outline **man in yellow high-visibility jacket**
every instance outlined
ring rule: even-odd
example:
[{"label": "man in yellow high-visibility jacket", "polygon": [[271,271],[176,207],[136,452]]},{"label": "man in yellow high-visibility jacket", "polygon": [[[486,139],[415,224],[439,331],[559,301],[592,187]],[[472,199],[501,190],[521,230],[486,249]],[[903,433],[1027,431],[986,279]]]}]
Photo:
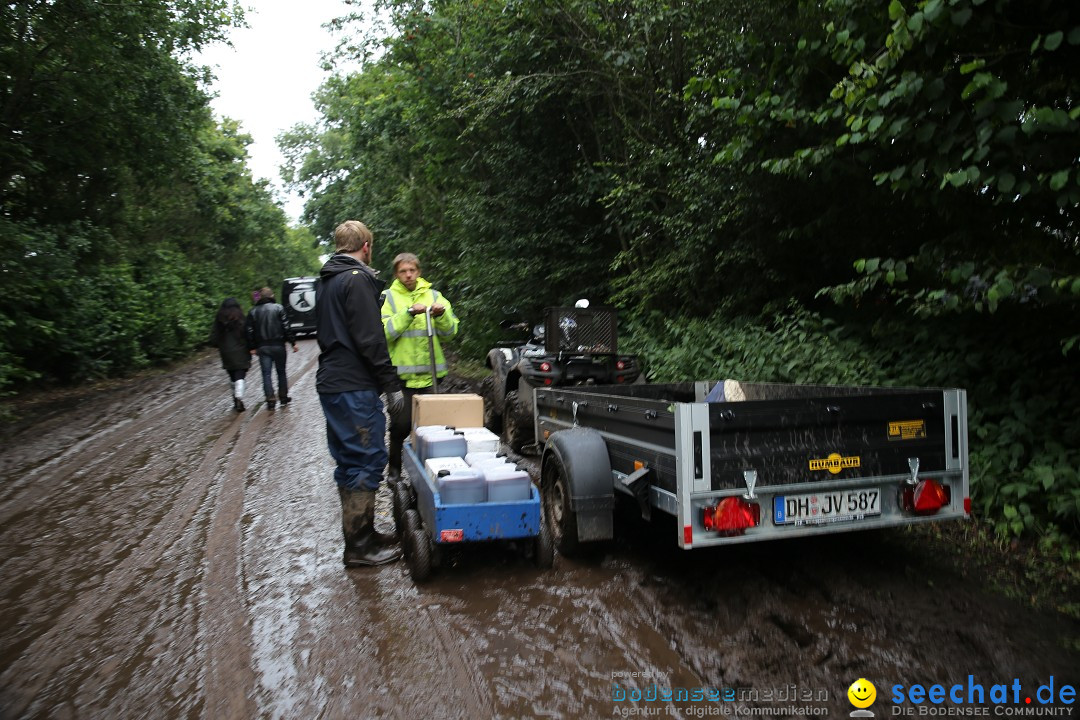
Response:
[{"label": "man in yellow high-visibility jacket", "polygon": [[453,338],[458,332],[458,320],[454,314],[451,303],[420,275],[421,269],[419,259],[413,253],[401,253],[395,257],[393,264],[394,280],[386,292],[381,315],[391,359],[404,387],[405,401],[403,410],[390,418],[389,472],[392,483],[400,476],[402,444],[411,430],[412,396],[433,390],[433,381],[425,315],[427,308],[431,308],[436,373],[439,379],[447,376],[448,368],[440,341]]}]

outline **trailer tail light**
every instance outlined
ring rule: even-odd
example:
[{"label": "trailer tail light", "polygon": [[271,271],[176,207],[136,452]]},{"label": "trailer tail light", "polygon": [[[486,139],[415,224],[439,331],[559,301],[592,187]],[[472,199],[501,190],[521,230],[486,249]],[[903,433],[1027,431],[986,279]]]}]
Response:
[{"label": "trailer tail light", "polygon": [[721,500],[714,506],[704,507],[703,527],[707,530],[715,531],[723,535],[731,536],[743,534],[746,529],[759,526],[760,520],[760,506],[737,497],[728,497]]},{"label": "trailer tail light", "polygon": [[931,478],[926,478],[918,481],[915,485],[907,484],[902,485],[900,491],[900,504],[904,511],[920,515],[932,515],[951,502],[951,493],[948,487]]},{"label": "trailer tail light", "polygon": [[[539,370],[544,373],[550,373],[552,370],[552,366],[549,362],[545,361],[540,363]],[[553,385],[553,379],[550,377],[544,377],[543,380],[544,385],[549,386]]]}]

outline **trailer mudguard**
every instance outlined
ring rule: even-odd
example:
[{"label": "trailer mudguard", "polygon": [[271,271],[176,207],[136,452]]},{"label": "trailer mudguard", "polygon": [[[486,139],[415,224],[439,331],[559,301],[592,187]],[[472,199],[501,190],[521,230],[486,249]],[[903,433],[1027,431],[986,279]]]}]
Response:
[{"label": "trailer mudguard", "polygon": [[598,431],[577,427],[556,432],[548,438],[542,458],[542,477],[546,478],[550,475],[543,470],[551,462],[559,462],[564,470],[569,492],[570,507],[577,519],[578,540],[585,542],[611,539],[613,535],[613,512],[615,503],[612,472],[607,447]]}]

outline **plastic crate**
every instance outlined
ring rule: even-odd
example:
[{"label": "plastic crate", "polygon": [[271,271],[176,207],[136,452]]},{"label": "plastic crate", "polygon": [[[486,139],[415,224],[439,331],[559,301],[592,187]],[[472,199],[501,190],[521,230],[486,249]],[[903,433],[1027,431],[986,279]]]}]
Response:
[{"label": "plastic crate", "polygon": [[550,353],[608,353],[613,354],[617,352],[617,331],[616,310],[609,308],[552,307],[546,309],[545,328],[545,350]]}]

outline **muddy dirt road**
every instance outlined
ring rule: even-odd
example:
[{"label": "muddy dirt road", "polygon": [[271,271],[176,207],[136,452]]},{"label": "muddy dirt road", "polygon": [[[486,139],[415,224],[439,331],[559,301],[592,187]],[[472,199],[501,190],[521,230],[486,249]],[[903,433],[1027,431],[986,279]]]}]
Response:
[{"label": "muddy dirt road", "polygon": [[[984,686],[990,716],[1075,708],[1060,698],[1061,687],[1080,681],[1078,654],[1066,647],[1080,635],[1076,622],[1031,612],[979,586],[904,532],[841,535],[819,540],[683,552],[674,547],[674,528],[621,521],[619,538],[583,560],[556,558],[554,570],[542,571],[508,547],[483,547],[459,552],[423,586],[414,586],[403,563],[367,570],[343,570],[338,502],[314,382],[317,348],[309,339],[288,359],[294,404],[270,413],[262,405],[257,367],[249,374],[248,411],[235,415],[215,352],[171,372],[78,397],[56,399],[31,425],[6,438],[0,456],[0,718],[593,718],[631,714],[673,717],[744,715],[847,717],[854,708],[845,693],[854,680],[865,677],[877,686],[876,717],[896,715],[893,686],[956,684]],[[1054,678],[1055,708],[1043,706],[1035,692]],[[994,684],[1009,685],[1009,704],[993,706],[990,693]],[[1022,688],[1012,704],[1013,680]]]}]

